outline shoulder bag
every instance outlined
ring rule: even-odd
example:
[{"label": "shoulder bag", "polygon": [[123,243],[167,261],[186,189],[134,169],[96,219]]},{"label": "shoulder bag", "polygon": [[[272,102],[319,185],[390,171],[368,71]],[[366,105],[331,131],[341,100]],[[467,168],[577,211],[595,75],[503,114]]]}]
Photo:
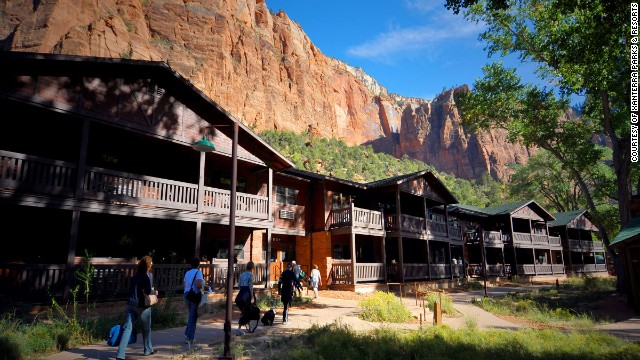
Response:
[{"label": "shoulder bag", "polygon": [[201,301],[202,293],[198,291],[199,292],[194,291],[193,289],[193,285],[197,276],[197,271],[192,281],[192,283],[186,296],[187,300],[188,300],[193,303],[199,305]]}]

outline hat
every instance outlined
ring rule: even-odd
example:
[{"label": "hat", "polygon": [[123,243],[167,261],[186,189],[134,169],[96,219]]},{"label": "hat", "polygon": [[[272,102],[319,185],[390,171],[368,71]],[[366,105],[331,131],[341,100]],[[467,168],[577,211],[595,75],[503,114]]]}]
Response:
[{"label": "hat", "polygon": [[296,263],[296,262],[294,259],[291,263],[295,265]]},{"label": "hat", "polygon": [[287,266],[287,268],[292,268],[293,264],[292,266],[292,263],[289,263]]}]

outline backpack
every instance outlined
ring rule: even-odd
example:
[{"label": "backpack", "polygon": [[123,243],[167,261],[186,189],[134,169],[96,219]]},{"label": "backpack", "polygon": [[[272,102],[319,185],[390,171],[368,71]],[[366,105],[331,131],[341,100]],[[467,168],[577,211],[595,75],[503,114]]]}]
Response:
[{"label": "backpack", "polygon": [[275,318],[275,313],[273,309],[271,309],[266,312],[265,313],[261,320],[262,324],[266,326],[272,326],[273,323]]},{"label": "backpack", "polygon": [[[110,329],[109,336],[106,343],[110,346],[119,346],[124,329],[124,328],[117,324]],[[137,339],[137,333],[134,326],[130,338],[128,344],[136,343]]]}]

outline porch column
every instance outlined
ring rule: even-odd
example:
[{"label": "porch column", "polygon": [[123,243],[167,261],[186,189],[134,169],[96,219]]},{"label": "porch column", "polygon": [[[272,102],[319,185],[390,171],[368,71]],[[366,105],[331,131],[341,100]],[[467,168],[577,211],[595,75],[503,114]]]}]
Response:
[{"label": "porch column", "polygon": [[502,259],[502,264],[503,266],[502,271],[502,275],[505,276],[506,276],[506,264],[504,250],[504,245],[503,243],[501,247]]},{"label": "porch column", "polygon": [[350,236],[351,238],[351,255],[352,275],[352,283],[355,287],[357,279],[356,270],[356,254],[355,237],[355,233],[351,232]]},{"label": "porch column", "polygon": [[206,153],[203,151],[200,152],[199,167],[199,176],[198,180],[197,199],[197,212],[202,212],[204,207],[204,181],[205,159]]},{"label": "porch column", "polygon": [[387,264],[386,255],[386,232],[384,208],[384,204],[383,203],[380,207],[381,212],[382,234],[382,260],[383,264],[384,280],[386,282],[388,282]]},{"label": "porch column", "polygon": [[534,263],[534,274],[537,275],[537,263],[535,253],[535,248],[532,248],[532,251]]},{"label": "porch column", "polygon": [[518,268],[517,269],[518,264],[517,259],[517,254],[515,244],[515,240],[513,228],[513,219],[511,215],[509,215],[510,227],[509,232],[511,239],[511,243],[513,251],[514,257],[514,267],[511,272],[512,274],[510,275],[519,275]]},{"label": "porch column", "polygon": [[[202,221],[196,221],[195,243],[194,254],[194,256],[200,258],[201,240],[202,225]],[[203,154],[205,153],[200,153]]]},{"label": "porch column", "polygon": [[400,282],[404,284],[404,270],[402,238],[402,217],[400,199],[400,192],[399,187],[396,191],[396,209],[398,220],[398,251],[399,261],[398,261],[400,272]]},{"label": "porch column", "polygon": [[274,219],[273,218],[274,214],[273,213],[273,190],[274,186],[273,181],[273,169],[269,168],[268,171],[268,189],[267,193],[268,205],[268,219],[271,224],[272,224]]},{"label": "porch column", "polygon": [[76,182],[75,193],[75,197],[78,198],[81,196],[83,189],[83,185],[84,175],[86,167],[86,162],[88,150],[89,131],[90,127],[90,121],[85,118],[82,125],[81,143],[77,166]]},{"label": "porch column", "polygon": [[80,217],[81,212],[76,210],[72,211],[72,215],[68,253],[65,271],[65,287],[63,296],[66,301],[69,295],[69,291],[71,287],[72,283],[73,276],[75,264],[75,259],[78,236],[78,233]]},{"label": "porch column", "polygon": [[270,288],[270,269],[271,257],[270,255],[271,251],[272,229],[267,227],[266,232],[267,240],[266,257],[265,261],[266,265],[266,275],[265,288],[268,289]]},{"label": "porch column", "polygon": [[451,248],[449,241],[448,243],[448,252],[450,271],[450,278],[453,279],[454,277],[454,271],[452,259]]},{"label": "porch column", "polygon": [[[423,197],[423,207],[425,222],[425,234],[429,234],[428,228],[429,226],[429,222],[428,215],[427,211],[426,198]],[[430,281],[432,279],[431,268],[430,251],[429,240],[429,236],[427,236],[427,255],[428,273],[428,277]]]}]

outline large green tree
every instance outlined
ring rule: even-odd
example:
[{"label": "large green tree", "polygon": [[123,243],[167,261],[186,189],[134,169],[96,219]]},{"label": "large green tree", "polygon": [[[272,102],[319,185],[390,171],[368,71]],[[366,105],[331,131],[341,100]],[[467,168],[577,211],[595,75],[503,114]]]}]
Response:
[{"label": "large green tree", "polygon": [[[630,132],[629,128],[630,106],[630,7],[628,2],[616,0],[448,0],[446,6],[455,12],[463,10],[467,20],[486,24],[486,29],[479,37],[485,42],[489,55],[517,55],[521,61],[536,63],[538,75],[549,83],[548,87],[523,83],[515,70],[506,68],[499,62],[484,67],[484,78],[477,80],[471,92],[460,92],[457,101],[465,124],[478,130],[499,127],[507,129],[511,140],[543,148],[556,157],[578,186],[590,211],[597,214],[597,207],[586,179],[590,171],[602,158],[603,152],[593,141],[593,134],[605,134],[612,151],[612,166],[616,175],[616,187],[614,197],[617,201],[620,224],[625,225],[629,220],[629,203],[631,192]],[[564,116],[571,95],[581,95],[585,98],[580,121]],[[602,224],[597,224],[604,241],[608,246],[609,238]],[[624,269],[617,265],[620,285]]]}]

